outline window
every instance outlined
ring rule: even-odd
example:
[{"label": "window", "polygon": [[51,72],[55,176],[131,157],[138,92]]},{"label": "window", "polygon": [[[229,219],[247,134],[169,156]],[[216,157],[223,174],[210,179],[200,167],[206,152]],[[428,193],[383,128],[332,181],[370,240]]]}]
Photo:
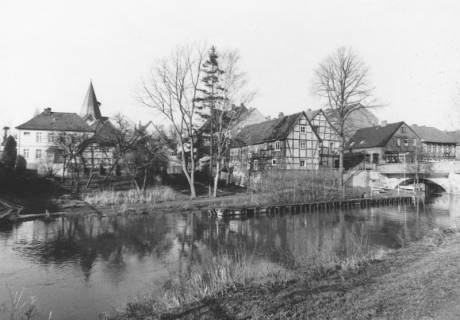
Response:
[{"label": "window", "polygon": [[25,159],[28,159],[29,157],[29,149],[23,149],[23,155]]},{"label": "window", "polygon": [[402,125],[401,130],[402,133],[406,133],[406,128],[407,127],[403,126]]},{"label": "window", "polygon": [[302,149],[306,149],[306,141],[300,141],[300,148]]},{"label": "window", "polygon": [[280,141],[276,141],[275,144],[275,150],[281,150],[281,142]]},{"label": "window", "polygon": [[401,139],[399,138],[397,138],[397,146],[401,146]]},{"label": "window", "polygon": [[41,132],[36,132],[36,142],[39,143],[41,142]]},{"label": "window", "polygon": [[257,171],[259,166],[258,161],[259,160],[254,160],[253,165],[253,170]]},{"label": "window", "polygon": [[41,149],[36,149],[35,158],[37,159],[41,159],[42,154],[41,153]]},{"label": "window", "polygon": [[306,129],[306,127],[304,126],[300,126],[300,131],[301,133],[305,133]]},{"label": "window", "polygon": [[329,144],[330,149],[333,150],[334,148],[334,144],[335,143],[331,142]]},{"label": "window", "polygon": [[413,146],[417,146],[417,139],[413,139]]},{"label": "window", "polygon": [[276,165],[277,164],[276,159],[272,159],[272,165]]},{"label": "window", "polygon": [[48,135],[48,142],[50,143],[54,141],[54,136],[53,132],[49,132]]},{"label": "window", "polygon": [[300,167],[305,167],[305,160],[300,160]]},{"label": "window", "polygon": [[30,132],[25,132],[23,133],[25,137],[26,136],[30,135]]},{"label": "window", "polygon": [[406,139],[404,139],[404,145],[407,146],[409,145],[409,141],[406,137]]}]

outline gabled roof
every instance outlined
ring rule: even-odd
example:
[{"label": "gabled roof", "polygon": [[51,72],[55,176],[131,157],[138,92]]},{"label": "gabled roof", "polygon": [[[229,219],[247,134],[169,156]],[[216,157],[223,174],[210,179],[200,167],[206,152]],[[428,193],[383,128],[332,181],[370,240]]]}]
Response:
[{"label": "gabled roof", "polygon": [[338,131],[337,129],[332,123],[329,118],[329,116],[325,113],[323,109],[312,110],[311,109],[307,110],[306,114],[309,120],[311,121],[317,116],[322,113],[327,122],[338,135]]},{"label": "gabled roof", "polygon": [[423,142],[440,143],[452,144],[456,144],[456,139],[445,132],[433,127],[413,125],[411,127],[422,140]]},{"label": "gabled roof", "polygon": [[98,120],[102,118],[102,116],[99,107],[101,103],[97,100],[92,82],[93,81],[91,81],[82,106],[82,110],[81,115],[85,118],[91,116],[96,120]]},{"label": "gabled roof", "polygon": [[108,119],[105,121],[97,121],[94,125],[95,134],[89,138],[82,142],[81,148],[84,149],[89,145],[94,143],[103,146],[107,147],[116,145],[118,141],[119,132]]},{"label": "gabled roof", "polygon": [[405,123],[403,122],[398,122],[389,124],[385,126],[376,126],[358,129],[353,136],[348,142],[346,147],[356,149],[366,148],[381,147],[385,146],[390,139],[397,130]]},{"label": "gabled roof", "polygon": [[311,120],[312,119],[317,115],[322,112],[326,116],[323,111],[322,109],[318,109],[314,110],[308,109],[306,112],[307,117]]},{"label": "gabled roof", "polygon": [[[241,130],[233,140],[233,146],[243,146],[252,145],[286,139],[297,120],[302,116],[305,116],[310,126],[312,126],[304,111],[272,120],[270,120],[247,126],[241,129]],[[315,131],[316,136],[320,141],[320,139]]]},{"label": "gabled roof", "polygon": [[30,120],[16,127],[16,129],[23,130],[36,130],[59,131],[66,131],[87,132],[91,132],[93,131],[80,116],[75,113],[53,112],[49,108],[47,109]]}]

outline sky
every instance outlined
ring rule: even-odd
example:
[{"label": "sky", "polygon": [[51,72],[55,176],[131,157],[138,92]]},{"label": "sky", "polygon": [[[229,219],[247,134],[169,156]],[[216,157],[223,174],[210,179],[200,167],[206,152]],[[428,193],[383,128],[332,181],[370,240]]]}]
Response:
[{"label": "sky", "polygon": [[125,0],[83,0],[73,1],[51,0],[0,0],[0,126],[8,125],[14,127],[30,119],[36,111],[48,107],[61,112],[79,112],[91,78],[103,113],[109,116],[121,112],[134,121],[162,123],[162,119],[150,109],[140,105],[136,98],[142,80],[159,59],[167,56],[178,46],[195,42],[215,44],[218,50],[237,49],[241,56],[241,69],[247,73],[250,89],[258,91],[250,106],[258,108],[263,114],[274,116],[281,112],[287,114],[321,107],[319,100],[311,90],[315,70],[320,62],[340,46],[350,46],[368,66],[376,100],[383,106],[374,111],[380,120],[394,122],[403,120],[410,124],[428,125],[446,129],[460,129],[460,36],[459,1],[419,1],[321,0],[317,1],[185,0]]}]

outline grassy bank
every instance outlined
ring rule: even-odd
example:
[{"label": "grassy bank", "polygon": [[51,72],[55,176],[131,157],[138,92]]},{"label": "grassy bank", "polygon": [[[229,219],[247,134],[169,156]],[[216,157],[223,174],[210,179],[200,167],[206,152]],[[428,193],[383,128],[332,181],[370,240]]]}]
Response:
[{"label": "grassy bank", "polygon": [[[339,259],[335,257],[319,257],[317,261],[308,265],[301,263],[292,272],[286,273],[273,272],[262,275],[244,275],[244,263],[237,268],[239,277],[226,276],[233,273],[225,267],[225,262],[218,262],[204,273],[193,275],[171,290],[165,287],[165,292],[160,299],[145,298],[128,305],[125,311],[111,319],[120,320],[155,319],[352,319],[418,319],[424,316],[436,317],[440,312],[450,315],[460,310],[457,306],[460,295],[460,236],[453,232],[436,230],[421,240],[403,248],[382,256],[369,255],[364,252],[357,252],[346,259]],[[204,285],[210,280],[220,284],[215,286]],[[451,309],[442,309],[445,304]]]},{"label": "grassy bank", "polygon": [[[190,199],[188,195],[180,192],[169,186],[155,186],[141,192],[134,189],[122,191],[93,191],[90,193],[82,193],[81,198],[89,204],[100,209],[100,211],[108,214],[115,213],[140,212],[147,212],[152,209],[159,210],[185,210],[202,209],[210,207],[216,208],[254,206],[277,204],[300,203],[335,200],[339,198],[336,192],[332,192],[337,196],[332,196],[332,193],[316,193],[311,190],[298,186],[290,188],[269,191],[249,192],[245,191],[233,192],[232,194],[213,198],[203,196],[195,199]],[[368,188],[349,188],[346,191],[346,199],[357,198],[361,198],[363,193],[368,193]]]},{"label": "grassy bank", "polygon": [[82,194],[82,199],[92,205],[97,206],[125,205],[127,206],[141,204],[156,204],[161,202],[172,201],[185,200],[189,197],[176,191],[172,188],[168,186],[154,186],[142,191],[140,191],[133,189],[122,191],[97,191]]}]

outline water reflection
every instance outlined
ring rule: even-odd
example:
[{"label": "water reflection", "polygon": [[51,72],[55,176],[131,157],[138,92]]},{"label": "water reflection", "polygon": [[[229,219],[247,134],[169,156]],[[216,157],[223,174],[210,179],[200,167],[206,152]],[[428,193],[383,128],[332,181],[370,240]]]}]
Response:
[{"label": "water reflection", "polygon": [[[345,257],[364,250],[383,250],[400,247],[423,236],[428,231],[438,226],[457,227],[460,221],[460,198],[440,197],[425,205],[376,208],[342,212],[283,215],[242,220],[218,220],[201,213],[177,214],[171,213],[132,217],[78,217],[60,218],[53,221],[34,221],[11,226],[0,226],[0,281],[18,289],[24,287],[39,297],[40,305],[43,310],[52,310],[57,319],[92,319],[99,312],[124,304],[139,291],[149,291],[157,289],[167,280],[183,276],[208,264],[212,257],[224,253],[231,257],[244,256],[257,268],[268,263],[275,264],[287,269],[292,268],[297,260],[310,261],[318,257]],[[5,288],[0,288],[0,301],[8,300]],[[56,302],[56,295],[64,302]]]}]

